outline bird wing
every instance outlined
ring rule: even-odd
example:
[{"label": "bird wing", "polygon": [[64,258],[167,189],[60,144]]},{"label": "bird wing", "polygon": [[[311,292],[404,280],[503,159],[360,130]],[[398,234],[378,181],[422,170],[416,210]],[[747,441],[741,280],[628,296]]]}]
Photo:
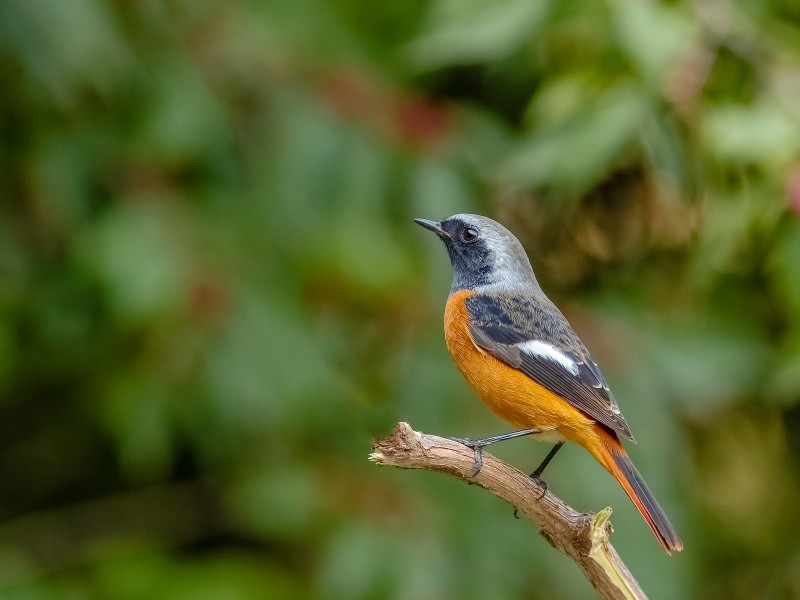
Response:
[{"label": "bird wing", "polygon": [[[634,439],[600,370],[558,309],[545,298],[535,300],[528,296],[496,296],[481,294],[466,299],[466,306],[470,316],[469,331],[476,344],[500,360],[515,368],[589,416],[627,439]],[[544,303],[548,304],[550,310],[544,311]]]}]

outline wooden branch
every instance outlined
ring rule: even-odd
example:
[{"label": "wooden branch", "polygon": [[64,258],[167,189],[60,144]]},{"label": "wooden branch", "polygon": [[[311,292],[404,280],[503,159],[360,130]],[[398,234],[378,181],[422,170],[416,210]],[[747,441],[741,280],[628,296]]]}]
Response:
[{"label": "wooden branch", "polygon": [[424,469],[446,473],[487,489],[514,507],[537,524],[541,535],[553,546],[575,561],[602,598],[617,600],[646,600],[646,596],[607,538],[612,529],[608,519],[612,511],[609,507],[596,514],[580,514],[552,494],[546,491],[527,475],[484,452],[482,469],[474,479],[474,452],[462,444],[448,439],[413,431],[407,423],[397,423],[391,437],[375,440],[370,460],[380,465],[388,465],[401,468]]}]

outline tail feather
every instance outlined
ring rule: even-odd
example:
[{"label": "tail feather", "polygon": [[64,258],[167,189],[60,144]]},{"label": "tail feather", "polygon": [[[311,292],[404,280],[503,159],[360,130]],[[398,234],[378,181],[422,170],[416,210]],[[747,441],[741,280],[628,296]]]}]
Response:
[{"label": "tail feather", "polygon": [[677,532],[651,492],[640,474],[620,445],[609,453],[613,459],[609,469],[618,481],[648,524],[664,548],[669,553],[683,550],[683,544]]}]

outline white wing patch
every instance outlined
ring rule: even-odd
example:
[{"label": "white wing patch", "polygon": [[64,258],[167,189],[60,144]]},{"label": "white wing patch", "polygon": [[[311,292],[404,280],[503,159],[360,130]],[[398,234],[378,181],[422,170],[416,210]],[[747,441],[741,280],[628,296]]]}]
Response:
[{"label": "white wing patch", "polygon": [[553,362],[558,363],[573,374],[577,376],[579,372],[579,367],[577,363],[568,357],[565,353],[548,343],[537,340],[530,340],[518,345],[521,351],[531,354],[537,355]]}]

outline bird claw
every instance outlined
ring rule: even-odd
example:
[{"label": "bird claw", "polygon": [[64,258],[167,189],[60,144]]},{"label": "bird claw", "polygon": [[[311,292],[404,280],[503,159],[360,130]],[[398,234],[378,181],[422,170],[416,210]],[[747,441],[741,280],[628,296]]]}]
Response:
[{"label": "bird claw", "polygon": [[547,482],[538,476],[538,475],[534,473],[530,476],[542,489],[542,493],[538,496],[537,500],[540,500],[547,494],[549,486]]},{"label": "bird claw", "polygon": [[475,478],[481,471],[483,464],[482,450],[485,445],[478,440],[476,440],[469,438],[448,438],[454,441],[458,442],[474,450],[474,459],[475,471],[469,478]]},{"label": "bird claw", "polygon": [[[530,476],[542,489],[542,493],[537,497],[537,501],[541,500],[547,493],[549,486],[547,482],[540,477],[534,472]],[[519,509],[514,507],[513,515],[515,519],[519,519]]]}]

